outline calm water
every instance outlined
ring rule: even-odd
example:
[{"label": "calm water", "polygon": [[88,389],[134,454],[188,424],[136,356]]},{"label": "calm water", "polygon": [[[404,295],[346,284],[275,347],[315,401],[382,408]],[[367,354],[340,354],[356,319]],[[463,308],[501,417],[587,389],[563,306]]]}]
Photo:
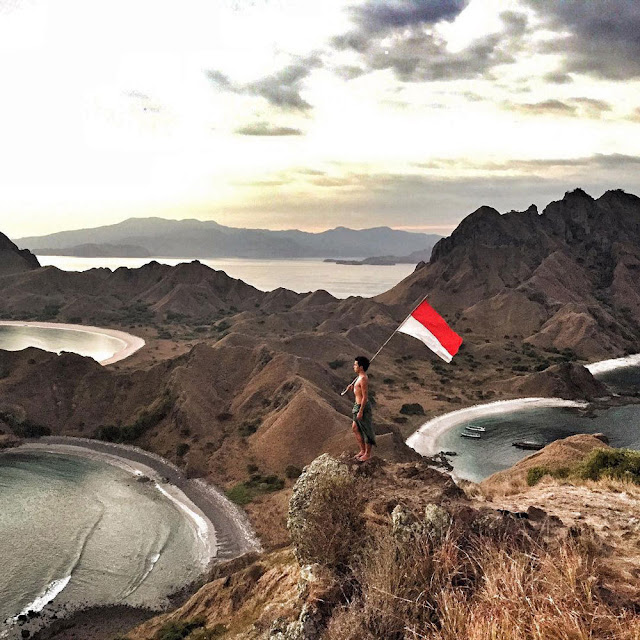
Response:
[{"label": "calm water", "polygon": [[[475,417],[449,430],[436,439],[435,449],[456,451],[458,456],[450,458],[456,474],[463,478],[479,481],[498,471],[506,469],[533,452],[514,448],[511,443],[518,440],[529,440],[547,444],[555,440],[580,433],[592,433],[603,432],[609,437],[611,446],[628,448],[640,450],[640,405],[630,405],[597,411],[594,417],[586,417],[584,413],[572,408],[527,408],[488,417]],[[640,387],[640,367],[627,367],[595,376],[606,383],[612,391],[619,393],[635,393]],[[469,439],[460,437],[465,425],[471,424],[486,428],[480,439]]]},{"label": "calm water", "polygon": [[0,350],[16,351],[31,347],[36,347],[48,351],[58,353],[65,351],[76,353],[93,358],[100,362],[109,358],[122,349],[125,345],[124,341],[104,334],[66,329],[48,328],[39,328],[32,326],[12,326],[0,325]]},{"label": "calm water", "polygon": [[165,600],[166,596],[198,576],[208,558],[208,551],[197,537],[195,528],[172,501],[164,497],[152,482],[140,483],[127,471],[99,461],[58,454],[13,452],[0,455],[0,557],[2,564],[0,575],[0,638],[8,626],[7,620],[28,609],[39,609],[54,596],[56,605],[129,603],[138,606],[160,606]]},{"label": "calm water", "polygon": [[[231,277],[240,279],[264,291],[268,291],[281,287],[300,292],[305,292],[323,289],[340,299],[355,296],[371,297],[385,292],[414,271],[416,265],[402,264],[389,266],[371,265],[354,266],[326,263],[319,259],[299,260],[285,260],[239,259],[201,259],[200,261],[214,269],[224,271]],[[164,258],[83,258],[60,256],[37,256],[42,266],[52,265],[67,271],[84,271],[92,268],[105,267],[113,270],[120,267],[138,268],[153,260],[165,264],[173,265],[193,260],[189,258],[180,259]]]}]

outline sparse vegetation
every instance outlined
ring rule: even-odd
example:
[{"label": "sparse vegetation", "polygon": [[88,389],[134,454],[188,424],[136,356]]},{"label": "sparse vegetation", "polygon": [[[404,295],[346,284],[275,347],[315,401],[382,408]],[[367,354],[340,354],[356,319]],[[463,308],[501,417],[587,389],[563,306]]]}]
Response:
[{"label": "sparse vegetation", "polygon": [[337,360],[330,361],[328,364],[330,368],[334,370],[339,368],[345,365],[347,361],[340,359],[335,359]]},{"label": "sparse vegetation", "polygon": [[122,426],[110,425],[99,427],[93,436],[98,439],[113,442],[121,443],[134,441],[141,436],[147,431],[158,424],[168,415],[173,403],[171,397],[165,397],[157,406],[147,410],[146,408],[132,424]]},{"label": "sparse vegetation", "polygon": [[237,504],[242,505],[248,504],[258,496],[267,493],[281,490],[285,485],[285,481],[276,475],[263,475],[257,472],[251,474],[249,480],[235,485],[225,493],[228,498]]},{"label": "sparse vegetation", "polygon": [[424,409],[422,405],[418,403],[406,403],[401,406],[400,413],[406,415],[415,415],[424,416],[425,414]]},{"label": "sparse vegetation", "polygon": [[39,438],[39,437],[51,435],[51,431],[50,428],[36,423],[28,419],[21,419],[9,412],[3,411],[5,412],[0,412],[0,420],[7,424],[11,429],[14,435],[23,438]]}]

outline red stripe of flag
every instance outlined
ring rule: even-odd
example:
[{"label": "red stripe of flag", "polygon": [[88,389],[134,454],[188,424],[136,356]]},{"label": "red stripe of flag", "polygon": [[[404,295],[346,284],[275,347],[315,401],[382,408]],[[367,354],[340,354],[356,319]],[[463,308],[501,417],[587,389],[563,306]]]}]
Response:
[{"label": "red stripe of flag", "polygon": [[410,314],[414,318],[429,330],[449,353],[453,356],[458,352],[459,348],[463,341],[462,338],[451,329],[443,318],[425,300]]}]

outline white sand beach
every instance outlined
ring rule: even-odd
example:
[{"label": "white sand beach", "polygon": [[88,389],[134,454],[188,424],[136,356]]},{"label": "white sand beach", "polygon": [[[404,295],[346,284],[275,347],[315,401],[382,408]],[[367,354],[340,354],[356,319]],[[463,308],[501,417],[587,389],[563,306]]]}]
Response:
[{"label": "white sand beach", "polygon": [[137,351],[145,345],[145,340],[141,338],[125,332],[117,330],[99,327],[74,324],[47,322],[15,321],[4,320],[0,322],[0,326],[31,327],[45,329],[52,329],[74,331],[108,336],[117,340],[122,346],[113,355],[98,361],[103,365],[108,365],[123,360]]}]

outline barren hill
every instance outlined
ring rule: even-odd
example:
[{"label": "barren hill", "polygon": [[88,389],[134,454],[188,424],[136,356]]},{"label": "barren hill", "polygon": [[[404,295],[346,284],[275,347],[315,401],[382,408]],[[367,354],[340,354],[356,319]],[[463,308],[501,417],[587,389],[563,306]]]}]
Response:
[{"label": "barren hill", "polygon": [[618,356],[635,349],[640,335],[640,291],[636,280],[640,265],[640,198],[622,191],[609,191],[596,200],[580,189],[565,194],[562,200],[549,204],[540,215],[533,205],[527,211],[501,214],[489,207],[482,207],[463,220],[451,236],[438,241],[429,264],[421,264],[411,276],[377,299],[384,304],[410,306],[426,293],[436,307],[455,319],[460,330],[496,339],[514,336],[538,348],[573,349],[580,357],[594,359]]},{"label": "barren hill", "polygon": [[26,249],[21,250],[12,242],[4,234],[0,233],[0,275],[5,274],[11,274],[38,268],[40,265],[35,255]]}]

